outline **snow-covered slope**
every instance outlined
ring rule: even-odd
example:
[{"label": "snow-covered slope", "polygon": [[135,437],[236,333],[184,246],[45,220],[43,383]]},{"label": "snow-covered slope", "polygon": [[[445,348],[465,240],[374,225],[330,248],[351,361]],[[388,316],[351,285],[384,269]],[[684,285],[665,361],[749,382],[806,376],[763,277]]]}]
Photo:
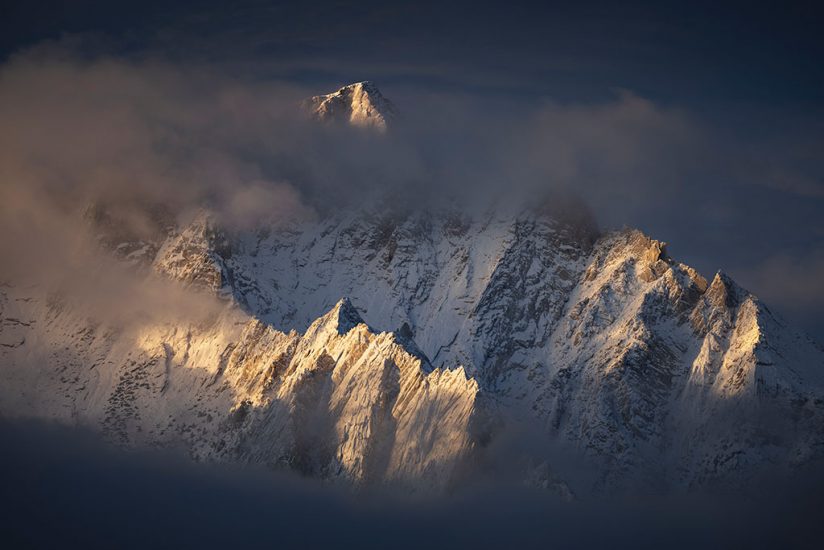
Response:
[{"label": "snow-covered slope", "polygon": [[[205,211],[186,224],[161,230],[155,240],[117,243],[111,220],[99,227],[104,245],[130,262],[138,250],[141,265],[184,286],[219,296],[222,312],[210,320],[144,323],[137,332],[121,330],[85,317],[55,296],[20,286],[1,288],[0,413],[31,414],[99,426],[114,439],[129,444],[184,445],[195,458],[285,465],[329,479],[445,487],[467,473],[512,423],[527,427],[530,435],[597,464],[596,486],[610,490],[639,483],[690,486],[716,482],[743,483],[764,469],[798,465],[824,457],[824,350],[789,327],[760,301],[720,272],[709,283],[696,271],[667,257],[665,245],[633,230],[599,235],[592,221],[565,203],[549,203],[513,211],[468,212],[447,207],[437,213],[372,205],[315,220],[252,231],[233,232],[223,228]],[[545,463],[523,475],[545,485],[564,469]]]},{"label": "snow-covered slope", "polygon": [[[184,445],[195,459],[255,463],[293,468],[305,473],[353,482],[386,481],[441,488],[474,445],[471,428],[478,385],[460,370],[434,369],[404,335],[370,330],[345,298],[303,332],[282,332],[227,305],[221,316],[200,325],[148,325],[127,333],[106,329],[55,304],[39,304],[35,298],[14,299],[7,290],[3,294],[3,414],[34,415],[99,427],[114,441],[130,445]],[[13,334],[17,326],[30,329]]]}]

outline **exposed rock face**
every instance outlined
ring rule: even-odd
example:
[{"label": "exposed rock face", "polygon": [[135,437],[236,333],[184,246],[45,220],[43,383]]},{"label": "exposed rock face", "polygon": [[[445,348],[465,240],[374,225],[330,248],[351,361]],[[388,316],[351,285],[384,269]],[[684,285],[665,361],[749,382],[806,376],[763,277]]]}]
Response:
[{"label": "exposed rock face", "polygon": [[[284,465],[322,478],[359,483],[384,482],[443,488],[467,473],[466,464],[482,460],[487,445],[501,434],[501,416],[529,427],[531,436],[597,463],[596,487],[611,490],[636,484],[692,486],[718,482],[744,484],[761,469],[797,466],[824,457],[824,350],[777,318],[755,297],[720,272],[710,281],[666,255],[665,245],[633,230],[599,235],[593,224],[564,206],[548,205],[515,213],[409,212],[376,208],[337,213],[322,220],[237,233],[226,232],[205,212],[184,226],[154,230],[138,240],[115,230],[102,212],[95,216],[107,250],[140,250],[140,261],[160,275],[221,297],[224,311],[206,322],[144,323],[139,330],[127,332],[85,317],[39,289],[19,285],[0,288],[0,413],[30,414],[97,426],[122,444],[184,445],[196,459]],[[367,82],[310,100],[320,118],[342,116],[352,123],[385,127],[387,110]],[[553,463],[540,456],[512,462],[526,465],[523,478],[569,493]]]},{"label": "exposed rock face", "polygon": [[231,246],[225,234],[207,213],[201,211],[192,222],[181,231],[172,231],[168,239],[163,241],[152,263],[156,269],[174,275],[175,279],[183,283],[216,292],[229,283],[225,262],[231,258]]}]

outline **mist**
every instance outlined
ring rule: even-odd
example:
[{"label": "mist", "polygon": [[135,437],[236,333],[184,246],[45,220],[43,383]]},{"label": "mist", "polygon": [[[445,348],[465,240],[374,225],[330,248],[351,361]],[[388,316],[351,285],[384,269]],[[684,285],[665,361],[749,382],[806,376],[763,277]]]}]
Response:
[{"label": "mist", "polygon": [[705,494],[686,497],[636,496],[632,499],[604,498],[564,502],[543,492],[500,483],[480,486],[437,499],[411,496],[389,490],[352,493],[306,478],[250,468],[212,467],[190,463],[187,458],[159,452],[115,450],[100,442],[94,434],[35,422],[12,423],[3,421],[0,430],[6,451],[0,457],[4,494],[0,526],[4,542],[14,548],[81,547],[87,548],[206,547],[245,545],[311,548],[340,543],[365,548],[398,548],[470,546],[474,548],[546,547],[547,541],[562,547],[668,548],[771,548],[777,545],[812,549],[823,533],[815,511],[821,508],[821,477],[811,472],[799,472],[795,482],[775,487],[769,499],[749,499],[729,494]]}]

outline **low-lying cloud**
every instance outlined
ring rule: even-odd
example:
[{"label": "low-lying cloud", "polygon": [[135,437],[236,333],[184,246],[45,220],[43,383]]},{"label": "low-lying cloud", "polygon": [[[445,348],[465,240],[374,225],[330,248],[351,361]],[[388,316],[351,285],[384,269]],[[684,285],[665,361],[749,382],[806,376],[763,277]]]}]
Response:
[{"label": "low-lying cloud", "polygon": [[240,546],[298,548],[340,546],[364,548],[498,548],[595,547],[626,548],[730,548],[816,547],[823,533],[818,516],[822,501],[820,472],[800,472],[796,480],[771,479],[769,500],[721,494],[706,495],[592,499],[564,502],[545,492],[504,484],[479,487],[436,499],[385,492],[347,493],[313,480],[249,468],[241,470],[194,464],[180,457],[154,452],[125,452],[107,447],[92,434],[41,423],[3,421],[0,430],[6,450],[0,457],[0,476],[6,497],[0,504],[0,532],[6,545],[17,548],[51,548],[56,545],[89,548],[203,547]]}]

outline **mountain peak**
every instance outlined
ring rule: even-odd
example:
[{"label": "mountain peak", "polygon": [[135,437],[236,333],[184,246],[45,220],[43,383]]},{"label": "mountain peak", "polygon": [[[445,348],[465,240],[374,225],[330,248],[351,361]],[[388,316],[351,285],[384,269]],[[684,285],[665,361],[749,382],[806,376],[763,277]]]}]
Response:
[{"label": "mountain peak", "polygon": [[373,128],[383,132],[395,117],[396,110],[393,104],[383,96],[375,84],[371,81],[362,81],[347,85],[330,94],[314,96],[305,102],[305,106],[312,116],[318,120],[328,122],[343,122],[353,126]]},{"label": "mountain peak", "polygon": [[364,323],[364,321],[349,299],[345,297],[338,302],[333,310],[333,315],[336,316],[339,331],[343,332],[347,332],[358,325]]},{"label": "mountain peak", "polygon": [[711,283],[707,292],[708,296],[719,306],[723,305],[729,308],[735,308],[743,302],[746,297],[751,294],[741,287],[723,271],[719,270],[716,274]]},{"label": "mountain peak", "polygon": [[358,325],[364,323],[363,319],[351,303],[349,299],[344,297],[338,301],[330,311],[315,321],[309,330],[311,331],[313,326],[316,332],[326,327],[332,327],[337,334],[344,334],[348,332]]}]

